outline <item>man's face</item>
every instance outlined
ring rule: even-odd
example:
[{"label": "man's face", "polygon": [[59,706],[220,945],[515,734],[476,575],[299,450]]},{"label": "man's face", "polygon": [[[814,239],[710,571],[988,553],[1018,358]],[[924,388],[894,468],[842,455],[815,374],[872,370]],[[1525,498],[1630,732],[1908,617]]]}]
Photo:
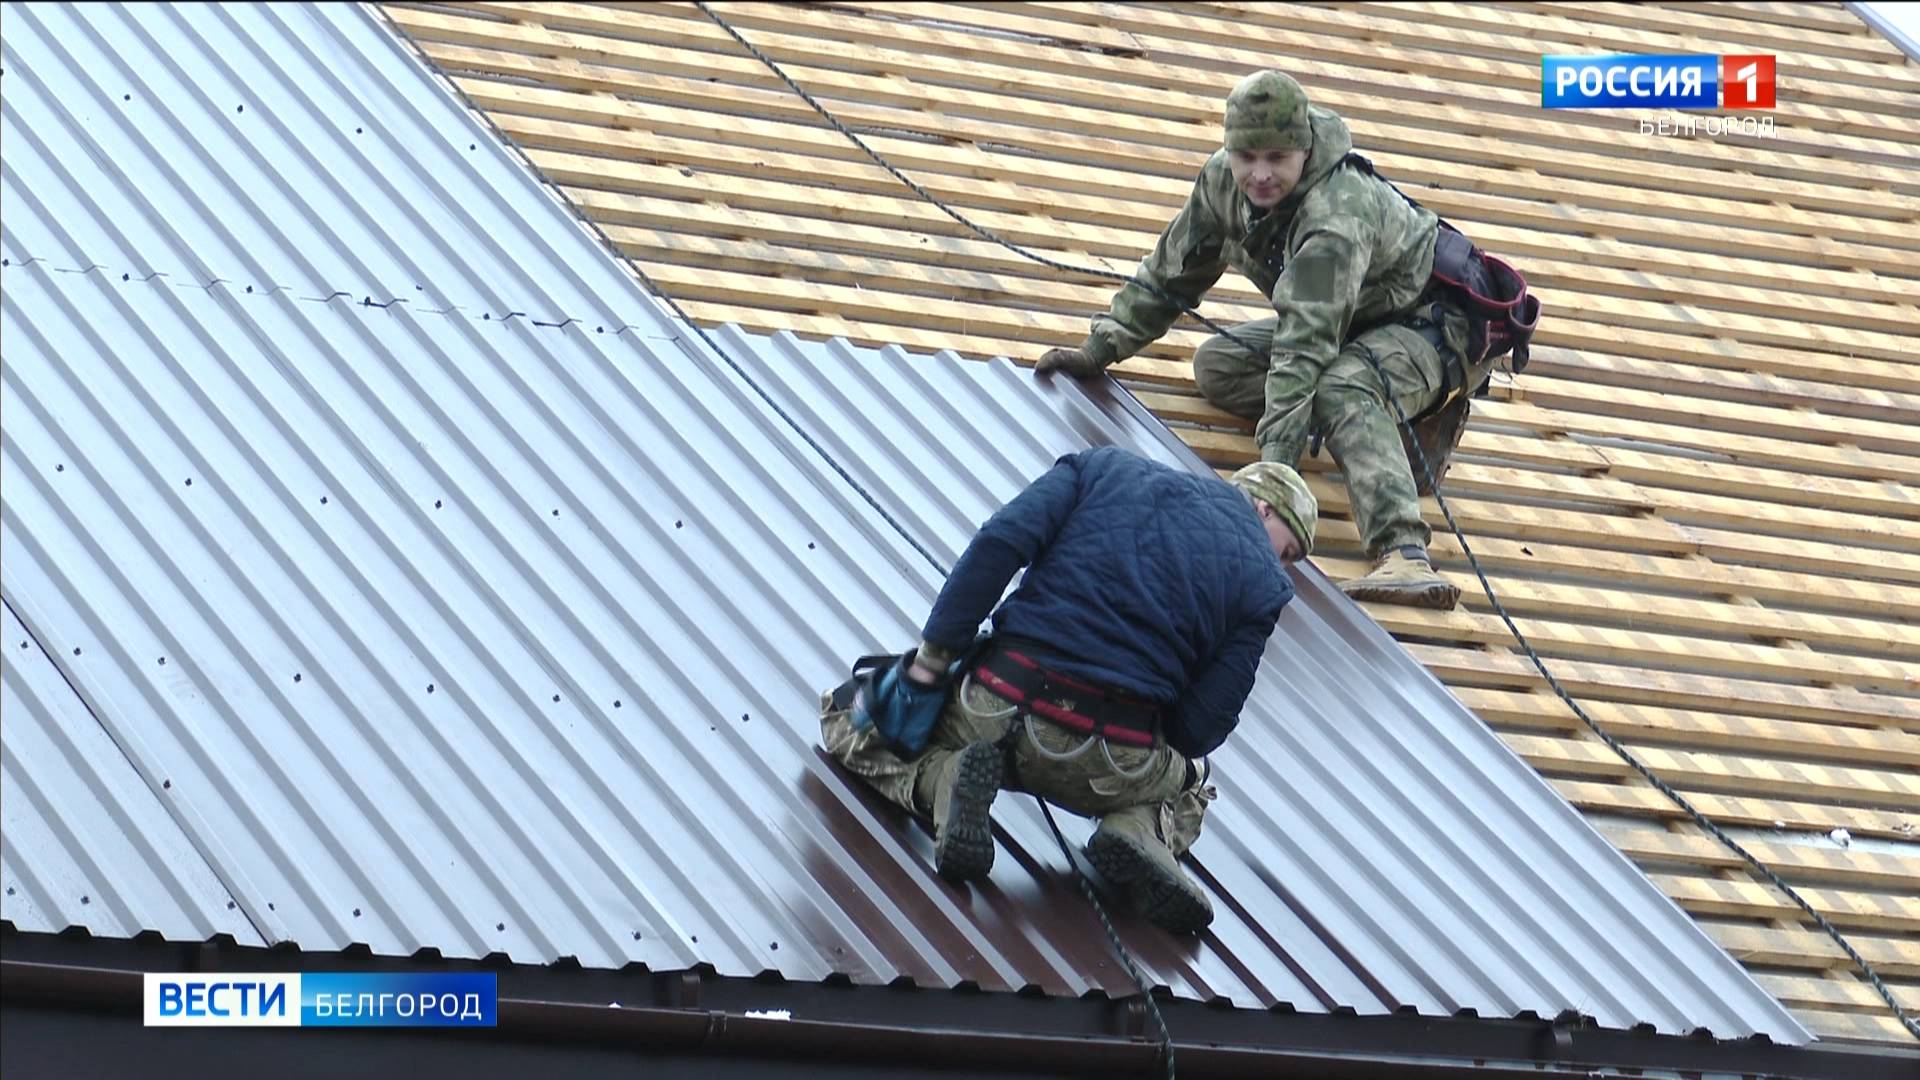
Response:
[{"label": "man's face", "polygon": [[1253,206],[1263,210],[1272,208],[1286,198],[1298,184],[1308,155],[1308,150],[1257,149],[1231,151],[1229,155],[1231,171],[1237,186]]},{"label": "man's face", "polygon": [[1260,500],[1257,504],[1258,512],[1272,548],[1283,564],[1292,564],[1304,556],[1304,546],[1282,517],[1271,505]]}]

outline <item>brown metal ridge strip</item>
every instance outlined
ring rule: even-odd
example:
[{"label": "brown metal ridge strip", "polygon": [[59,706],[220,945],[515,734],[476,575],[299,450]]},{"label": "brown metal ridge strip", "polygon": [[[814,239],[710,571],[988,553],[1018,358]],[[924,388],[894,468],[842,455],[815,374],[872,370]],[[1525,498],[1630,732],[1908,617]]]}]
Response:
[{"label": "brown metal ridge strip", "polygon": [[[1036,1016],[1074,1023],[1053,1003],[1007,995],[868,987],[827,989],[792,983],[718,979],[687,972],[697,983],[743,983],[769,1007],[825,991],[880,1022],[770,1018],[738,1009],[591,1004],[514,996],[518,968],[503,971],[497,1029],[472,1036],[488,1041],[590,1044],[751,1060],[907,1067],[938,1061],[943,1068],[1147,1075],[1158,1071],[1158,1045],[1144,1038],[1049,1032],[1009,1032],[986,1016],[987,1026],[967,1026],[970,1014],[1026,1004]],[[1166,1002],[1186,1012],[1174,1026],[1190,1040],[1176,1045],[1185,1076],[1295,1075],[1337,1077],[1539,1077],[1543,1071],[1621,1068],[1802,1076],[1837,1080],[1894,1075],[1920,1059],[1901,1051],[1780,1046],[1762,1038],[1732,1042],[1595,1028],[1548,1020],[1369,1016],[1223,1009],[1183,1002]],[[48,1008],[110,1015],[129,1025],[140,1011],[142,971],[0,959],[0,999],[9,1009]],[[366,968],[365,960],[328,964],[339,955],[210,948],[282,969]],[[944,1015],[958,1027],[889,1022],[889,999],[941,994]],[[82,951],[120,944],[61,937],[53,945]],[[1101,1012],[1117,1002],[1064,1002]],[[396,971],[433,966],[398,959]],[[1252,1037],[1279,1043],[1261,1046],[1235,1041]],[[405,1029],[388,1029],[383,1039],[413,1034]],[[336,1028],[327,1039],[353,1038]],[[432,1031],[427,1038],[458,1038]]]}]

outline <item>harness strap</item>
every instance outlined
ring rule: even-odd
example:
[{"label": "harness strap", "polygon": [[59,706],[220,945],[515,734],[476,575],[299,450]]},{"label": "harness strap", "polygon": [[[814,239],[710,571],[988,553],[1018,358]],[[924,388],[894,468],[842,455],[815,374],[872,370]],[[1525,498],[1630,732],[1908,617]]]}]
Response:
[{"label": "harness strap", "polygon": [[1159,709],[1147,703],[1126,701],[1114,692],[1046,668],[1016,649],[997,648],[973,669],[973,676],[988,689],[1029,712],[1071,730],[1091,734],[1126,745],[1150,749],[1154,745]]},{"label": "harness strap", "polygon": [[[1525,277],[1507,261],[1483,251],[1467,236],[1441,217],[1435,245],[1432,279],[1448,287],[1469,316],[1470,325],[1467,362],[1473,364],[1511,352],[1513,372],[1522,372],[1529,362],[1530,344],[1541,310],[1540,300],[1529,293]],[[1350,151],[1343,160],[1381,181],[1415,209],[1426,209],[1376,170],[1366,156]]]}]

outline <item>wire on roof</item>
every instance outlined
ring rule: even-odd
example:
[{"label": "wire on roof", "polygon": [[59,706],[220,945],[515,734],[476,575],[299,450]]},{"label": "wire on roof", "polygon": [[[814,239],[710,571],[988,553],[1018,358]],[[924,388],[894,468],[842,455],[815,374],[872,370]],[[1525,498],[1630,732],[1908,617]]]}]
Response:
[{"label": "wire on roof", "polygon": [[[1550,671],[1500,601],[1432,475],[1431,469],[1415,438],[1408,441],[1448,525],[1459,542],[1489,602],[1549,687],[1602,742],[1713,837],[1734,853],[1810,917],[1814,923],[1840,946],[1911,1034],[1920,1040],[1920,1023],[1901,1006],[1875,970],[1842,933],[1772,869],[1766,866],[1593,720]],[[976,224],[913,181],[865,143],[773,61],[710,8],[703,0],[693,0],[693,5],[741,45],[860,150],[921,197],[972,232],[1031,261],[1061,271],[1135,284],[1177,305],[1181,311],[1256,356],[1258,351],[1178,298],[1131,275],[1059,262],[1027,250]],[[1409,420],[1393,399],[1389,387],[1387,395],[1402,426],[1411,432]],[[1369,357],[1385,388],[1389,384],[1385,371]],[[1171,1076],[1171,1045],[1169,1041],[1169,1072]]]}]

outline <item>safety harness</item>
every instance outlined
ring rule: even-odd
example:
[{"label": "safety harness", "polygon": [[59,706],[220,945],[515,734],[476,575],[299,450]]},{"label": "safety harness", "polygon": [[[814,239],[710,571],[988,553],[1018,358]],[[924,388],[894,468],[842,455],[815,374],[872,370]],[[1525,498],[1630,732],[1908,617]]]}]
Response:
[{"label": "safety harness", "polygon": [[979,684],[1025,711],[1076,732],[1094,735],[1125,745],[1143,748],[1154,747],[1160,707],[1107,688],[1099,687],[1045,667],[1011,644],[1000,642],[990,649],[972,671]]},{"label": "safety harness", "polygon": [[[1509,263],[1480,249],[1470,238],[1442,217],[1439,221],[1431,280],[1468,315],[1470,326],[1466,363],[1471,366],[1512,353],[1514,373],[1522,372],[1529,361],[1530,343],[1537,326],[1542,304],[1530,293],[1524,276]],[[1368,157],[1350,150],[1341,163],[1354,165],[1385,184],[1416,209],[1426,209],[1376,170]]]},{"label": "safety harness", "polygon": [[[1507,261],[1483,251],[1459,229],[1440,217],[1430,281],[1422,301],[1436,298],[1450,302],[1468,316],[1468,340],[1462,364],[1446,364],[1444,391],[1434,405],[1408,422],[1401,432],[1410,460],[1425,459],[1430,468],[1414,471],[1418,493],[1429,495],[1445,476],[1453,452],[1464,434],[1472,397],[1485,396],[1487,380],[1472,388],[1465,385],[1465,369],[1511,354],[1511,370],[1517,374],[1525,369],[1541,311],[1540,300],[1529,292],[1525,277]],[[1342,160],[1381,180],[1412,207],[1424,208],[1375,169],[1366,156],[1351,151]],[[1435,311],[1425,332],[1437,346],[1444,346],[1440,314]]]},{"label": "safety harness", "polygon": [[[1161,707],[1114,689],[1102,687],[1045,667],[1020,643],[1006,639],[982,637],[963,655],[959,667],[970,671],[974,681],[1011,703],[1018,713],[1034,716],[1073,731],[1106,739],[1122,745],[1143,748],[1155,747]],[[902,662],[903,654],[875,654],[861,657],[852,664],[851,677],[831,691],[830,708],[836,710],[854,709],[862,691],[872,697],[881,676]],[[903,756],[915,756],[920,747],[899,747]]]}]

